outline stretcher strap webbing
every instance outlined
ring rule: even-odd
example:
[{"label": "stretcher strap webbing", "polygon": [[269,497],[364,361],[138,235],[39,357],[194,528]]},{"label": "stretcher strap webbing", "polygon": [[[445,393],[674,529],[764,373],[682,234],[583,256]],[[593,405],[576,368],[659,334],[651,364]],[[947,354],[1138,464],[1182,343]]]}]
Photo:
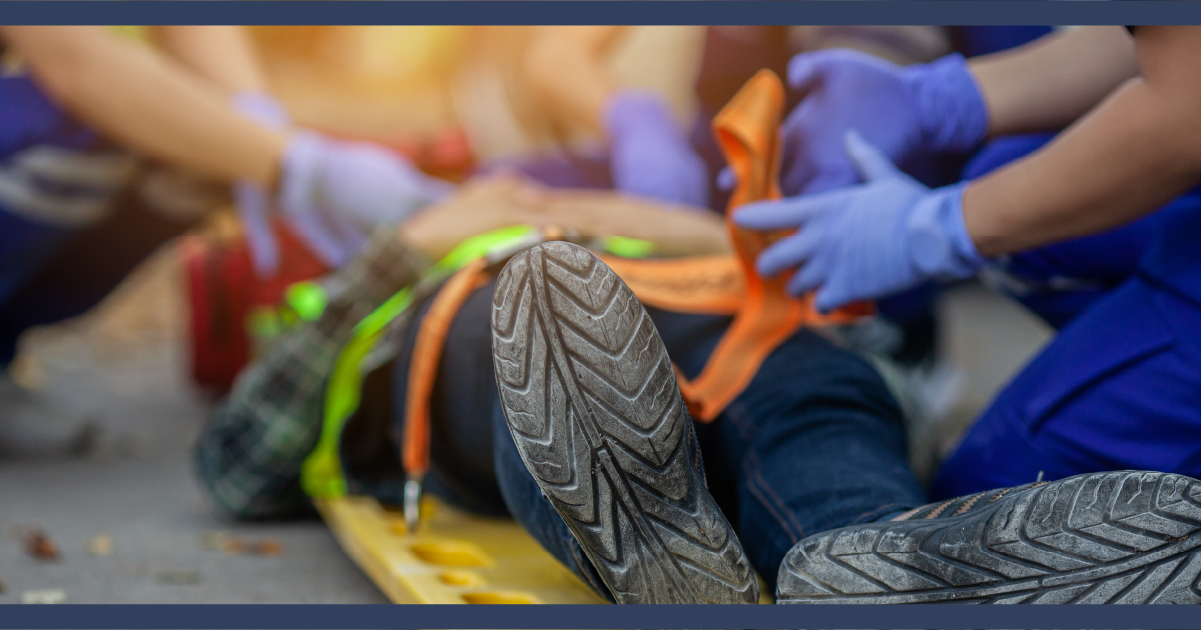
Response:
[{"label": "stretcher strap webbing", "polygon": [[745,291],[745,278],[738,260],[730,255],[722,255],[669,259],[630,259],[601,254],[600,258],[623,280],[644,304],[665,310],[692,313],[731,315],[739,311]]},{"label": "stretcher strap webbing", "polygon": [[450,326],[463,303],[472,292],[487,283],[489,277],[484,272],[489,260],[481,258],[470,262],[449,278],[433,300],[429,309],[421,321],[410,359],[405,406],[403,446],[403,467],[410,477],[423,475],[429,469],[430,445],[430,401],[442,352]]},{"label": "stretcher strap webbing", "polygon": [[751,202],[782,197],[778,183],[781,141],[778,131],[785,101],[784,88],[778,77],[769,70],[762,70],[747,82],[713,120],[715,136],[738,180],[727,210],[727,223],[745,286],[734,319],[696,379],[688,380],[677,371],[682,394],[693,417],[704,422],[712,421],[751,381],[768,355],[802,325],[819,325],[846,321],[870,312],[870,307],[857,306],[824,316],[812,307],[812,297],[793,298],[786,292],[786,278],[764,279],[755,272],[754,263],[756,256],[773,241],[787,235],[788,231],[765,233],[741,229],[731,219],[739,206]]}]

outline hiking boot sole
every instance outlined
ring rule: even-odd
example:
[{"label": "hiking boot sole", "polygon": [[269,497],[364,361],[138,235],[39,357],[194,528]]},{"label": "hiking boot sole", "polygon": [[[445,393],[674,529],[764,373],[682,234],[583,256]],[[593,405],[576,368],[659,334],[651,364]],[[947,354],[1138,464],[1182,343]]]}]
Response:
[{"label": "hiking boot sole", "polygon": [[1007,495],[979,508],[966,503],[965,514],[922,520],[886,522],[834,530],[805,539],[788,553],[779,571],[777,595],[778,603],[912,603],[954,601],[989,603],[1091,604],[1098,603],[1201,603],[1201,534],[1201,481],[1167,473],[1121,471],[1077,476]]},{"label": "hiking boot sole", "polygon": [[619,603],[757,603],[757,580],[735,533],[705,487],[688,414],[681,397],[670,360],[655,327],[638,299],[617,275],[588,250],[562,241],[540,244],[514,257],[499,275],[493,300],[492,325],[495,374],[507,423],[525,465],[569,527]]}]

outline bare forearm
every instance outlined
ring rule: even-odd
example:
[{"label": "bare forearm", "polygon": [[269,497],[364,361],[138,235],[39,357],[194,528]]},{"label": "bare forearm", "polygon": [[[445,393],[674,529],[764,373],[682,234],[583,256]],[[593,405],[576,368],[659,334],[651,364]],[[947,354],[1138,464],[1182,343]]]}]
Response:
[{"label": "bare forearm", "polygon": [[1201,106],[1201,30],[1196,27],[1156,27],[1183,30],[1150,32],[1146,46],[1140,41],[1140,55],[1145,77],[1130,80],[1092,113],[1072,127],[1043,150],[970,185],[964,197],[964,212],[967,229],[980,252],[986,256],[1010,252],[1109,229],[1144,215],[1201,181],[1201,118],[1195,114]]},{"label": "bare forearm", "polygon": [[266,82],[253,45],[244,27],[229,25],[177,25],[151,27],[158,47],[187,67],[227,92],[257,91],[266,90]]},{"label": "bare forearm", "polygon": [[99,27],[73,26],[17,27],[0,27],[0,34],[24,58],[38,84],[69,111],[112,138],[136,150],[210,176],[226,179],[249,179],[269,186],[287,138],[236,113],[227,105],[223,96],[157,53],[110,35]]},{"label": "bare forearm", "polygon": [[558,120],[566,124],[581,124],[589,129],[602,130],[603,104],[618,86],[607,65],[607,53],[623,29],[615,26],[554,26],[542,28],[527,54],[525,68],[532,87]]},{"label": "bare forearm", "polygon": [[1123,28],[1115,26],[1079,27],[1053,35],[1017,49],[973,59],[970,65],[988,106],[992,136],[1063,128],[1084,114],[1124,81],[1139,74],[1133,40]]}]

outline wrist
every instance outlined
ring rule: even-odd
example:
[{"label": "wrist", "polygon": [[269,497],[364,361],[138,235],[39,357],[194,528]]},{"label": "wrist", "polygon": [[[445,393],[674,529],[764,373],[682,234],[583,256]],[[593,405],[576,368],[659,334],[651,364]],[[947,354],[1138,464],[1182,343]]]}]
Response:
[{"label": "wrist", "polygon": [[988,131],[988,109],[982,93],[965,59],[960,54],[952,54],[930,63],[911,66],[905,70],[905,78],[918,109],[924,148],[936,151],[964,152],[974,148],[984,141]]},{"label": "wrist", "polygon": [[908,219],[906,226],[910,248],[910,258],[917,269],[929,277],[961,278],[971,276],[984,264],[985,260],[980,254],[967,231],[963,211],[963,198],[968,182],[962,182],[955,185],[933,190],[916,203]]}]

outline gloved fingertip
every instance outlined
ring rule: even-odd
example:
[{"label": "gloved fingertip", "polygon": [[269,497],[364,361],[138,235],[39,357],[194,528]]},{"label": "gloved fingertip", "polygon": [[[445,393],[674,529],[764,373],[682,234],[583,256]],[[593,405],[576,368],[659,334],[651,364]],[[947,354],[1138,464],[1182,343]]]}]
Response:
[{"label": "gloved fingertip", "polygon": [[738,177],[731,167],[726,166],[717,174],[716,181],[716,185],[718,189],[724,192],[729,192],[735,189],[738,184]]},{"label": "gloved fingertip", "polygon": [[842,300],[835,296],[832,291],[824,287],[816,291],[814,298],[814,306],[817,311],[822,314],[827,314],[834,310],[841,305]]},{"label": "gloved fingertip", "polygon": [[847,155],[865,181],[872,181],[892,176],[899,171],[890,158],[874,145],[870,143],[854,128],[849,128],[844,135],[844,144]]},{"label": "gloved fingertip", "polygon": [[[799,297],[818,288],[820,280],[816,279],[811,279],[812,273],[806,273],[806,269],[813,270],[803,265],[791,278],[787,287],[788,293],[796,297]],[[811,267],[812,262],[808,263]]]},{"label": "gloved fingertip", "polygon": [[796,90],[804,90],[809,88],[820,79],[820,68],[818,62],[819,58],[816,53],[800,53],[790,60],[787,70],[787,79],[789,86]]}]

